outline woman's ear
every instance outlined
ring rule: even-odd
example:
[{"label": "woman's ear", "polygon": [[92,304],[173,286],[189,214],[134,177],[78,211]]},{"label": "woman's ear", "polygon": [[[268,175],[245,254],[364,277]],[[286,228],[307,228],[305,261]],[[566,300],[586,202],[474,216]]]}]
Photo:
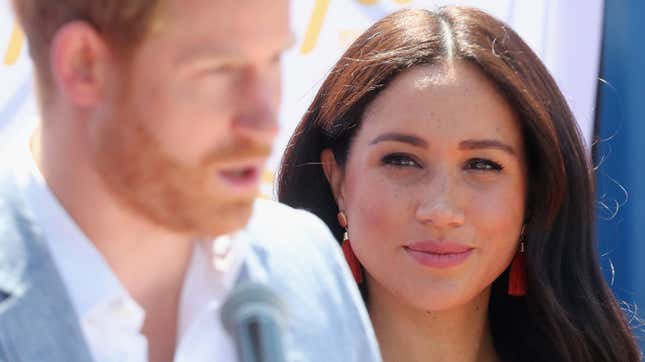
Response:
[{"label": "woman's ear", "polygon": [[332,150],[330,149],[324,149],[321,153],[321,162],[324,173],[330,185],[334,197],[340,210],[344,210],[344,199],[342,190],[343,182],[343,173],[341,169],[338,165]]}]

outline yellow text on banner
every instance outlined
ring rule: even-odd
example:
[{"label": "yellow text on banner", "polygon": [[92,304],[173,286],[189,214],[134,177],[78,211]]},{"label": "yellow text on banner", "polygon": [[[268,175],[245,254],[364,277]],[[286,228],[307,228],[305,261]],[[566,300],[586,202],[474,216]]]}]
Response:
[{"label": "yellow text on banner", "polygon": [[11,65],[15,63],[18,59],[24,45],[24,35],[22,31],[17,24],[14,24],[7,49],[5,55],[3,59],[3,64],[7,65]]}]

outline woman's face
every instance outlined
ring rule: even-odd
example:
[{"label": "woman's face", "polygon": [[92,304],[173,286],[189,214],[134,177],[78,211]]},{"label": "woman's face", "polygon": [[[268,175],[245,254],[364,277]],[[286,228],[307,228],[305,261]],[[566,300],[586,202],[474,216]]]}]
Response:
[{"label": "woman's face", "polygon": [[336,195],[339,206],[347,215],[349,235],[356,255],[365,269],[370,291],[382,291],[425,311],[440,311],[464,305],[478,297],[486,297],[491,284],[509,265],[516,251],[524,217],[527,183],[524,149],[518,117],[494,85],[474,65],[458,62],[450,66],[416,66],[396,77],[367,108],[363,117],[362,126],[352,144],[344,170],[337,169],[330,152],[323,152],[323,162],[327,163],[326,172]]}]

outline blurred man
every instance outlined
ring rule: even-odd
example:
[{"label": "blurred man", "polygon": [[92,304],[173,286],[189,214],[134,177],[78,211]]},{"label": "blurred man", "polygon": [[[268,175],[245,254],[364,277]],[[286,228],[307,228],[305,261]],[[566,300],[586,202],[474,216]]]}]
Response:
[{"label": "blurred man", "polygon": [[236,361],[234,343],[225,333],[218,317],[222,302],[238,282],[255,279],[266,283],[289,303],[289,324],[285,342],[289,361],[378,361],[374,336],[358,293],[332,237],[320,221],[306,213],[266,201],[255,201],[261,173],[277,131],[276,117],[280,91],[280,55],[291,42],[287,0],[111,0],[14,0],[15,10],[28,39],[38,85],[41,121],[29,142],[14,152],[14,164],[3,167],[0,189],[0,361]]}]

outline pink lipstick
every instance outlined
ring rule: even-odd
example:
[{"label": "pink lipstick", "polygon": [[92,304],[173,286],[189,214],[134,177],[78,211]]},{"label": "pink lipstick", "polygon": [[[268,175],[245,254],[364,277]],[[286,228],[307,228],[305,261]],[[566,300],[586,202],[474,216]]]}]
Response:
[{"label": "pink lipstick", "polygon": [[404,249],[415,261],[424,266],[439,269],[454,267],[463,263],[471,255],[474,248],[467,245],[446,241],[440,241],[426,240],[405,244]]}]

